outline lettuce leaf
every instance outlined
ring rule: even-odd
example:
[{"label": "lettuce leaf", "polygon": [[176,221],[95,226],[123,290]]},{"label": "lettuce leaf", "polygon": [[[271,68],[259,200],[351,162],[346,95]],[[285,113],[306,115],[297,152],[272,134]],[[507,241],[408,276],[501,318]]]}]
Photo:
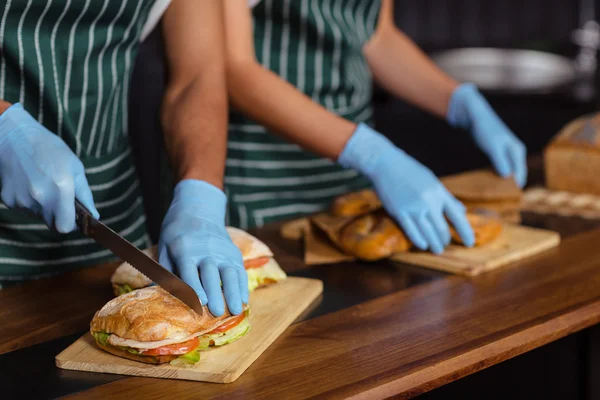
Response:
[{"label": "lettuce leaf", "polygon": [[200,337],[200,343],[198,347],[190,352],[180,356],[170,362],[171,365],[176,366],[192,366],[200,361],[200,352],[209,348],[209,342],[208,338]]},{"label": "lettuce leaf", "polygon": [[93,335],[97,342],[104,346],[106,346],[110,345],[107,341],[107,340],[110,335],[109,333],[108,333],[100,331],[96,332],[93,332],[92,335]]},{"label": "lettuce leaf", "polygon": [[134,290],[133,289],[129,284],[118,284],[118,289],[119,295],[122,295],[130,292]]},{"label": "lettuce leaf", "polygon": [[231,329],[225,332],[210,334],[203,335],[203,337],[208,338],[209,342],[213,342],[215,346],[219,346],[230,343],[240,338],[246,334],[250,329],[250,325],[248,317],[245,317],[238,325]]},{"label": "lettuce leaf", "polygon": [[267,280],[276,281],[274,282],[280,281],[286,278],[287,276],[285,273],[272,258],[268,263],[259,268],[251,268],[246,270],[248,278],[248,284],[250,292],[263,285]]},{"label": "lettuce leaf", "polygon": [[129,352],[133,354],[139,355],[141,353],[137,350],[132,348],[126,347],[118,347],[121,349]]}]

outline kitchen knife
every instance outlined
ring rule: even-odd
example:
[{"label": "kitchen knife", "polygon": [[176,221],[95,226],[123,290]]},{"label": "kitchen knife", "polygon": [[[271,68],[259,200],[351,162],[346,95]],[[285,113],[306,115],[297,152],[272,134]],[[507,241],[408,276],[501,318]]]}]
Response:
[{"label": "kitchen knife", "polygon": [[203,309],[197,294],[192,288],[176,276],[167,270],[135,246],[101,222],[95,219],[87,209],[77,200],[75,200],[76,218],[78,228],[85,236],[89,237],[110,250],[116,255],[127,262],[165,290],[182,301],[199,315],[203,315]]}]

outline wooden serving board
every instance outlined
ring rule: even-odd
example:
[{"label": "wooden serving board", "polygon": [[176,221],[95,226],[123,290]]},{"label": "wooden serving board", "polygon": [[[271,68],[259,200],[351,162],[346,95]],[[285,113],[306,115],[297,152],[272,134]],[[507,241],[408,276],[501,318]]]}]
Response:
[{"label": "wooden serving board", "polygon": [[320,280],[296,277],[288,277],[287,279],[271,286],[255,290],[250,297],[250,319],[251,329],[244,337],[232,343],[202,352],[200,362],[193,367],[177,367],[166,364],[158,366],[142,363],[118,357],[98,349],[89,331],[61,353],[55,359],[57,367],[65,369],[127,375],[200,381],[219,383],[229,383],[235,381],[285,330],[322,292],[324,284]]},{"label": "wooden serving board", "polygon": [[451,245],[440,256],[425,252],[411,252],[395,254],[392,259],[398,261],[444,271],[460,275],[473,276],[531,256],[556,246],[560,243],[560,236],[557,232],[508,224],[504,224],[503,230],[499,237],[485,245],[473,248]]}]

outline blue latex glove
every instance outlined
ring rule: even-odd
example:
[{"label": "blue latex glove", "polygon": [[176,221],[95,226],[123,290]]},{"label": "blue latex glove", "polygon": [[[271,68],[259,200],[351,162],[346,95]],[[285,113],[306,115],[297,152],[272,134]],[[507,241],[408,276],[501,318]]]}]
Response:
[{"label": "blue latex glove", "polygon": [[76,197],[95,217],[99,218],[85,174],[83,164],[62,140],[39,123],[17,103],[10,107],[0,115],[0,176],[2,188],[1,195],[2,200],[9,208],[18,207],[25,208],[42,217],[48,226],[62,233],[67,233],[76,229],[74,201]]},{"label": "blue latex glove", "polygon": [[197,292],[202,304],[206,304],[213,315],[220,316],[224,313],[223,293],[229,310],[232,314],[237,315],[242,312],[242,303],[247,304],[249,295],[247,274],[244,268],[241,253],[231,240],[225,228],[226,196],[220,189],[204,181],[189,179],[180,182],[176,185],[172,202],[163,222],[159,243],[159,263],[169,270],[176,273]]},{"label": "blue latex glove", "polygon": [[338,160],[341,165],[355,169],[370,179],[386,210],[399,224],[412,243],[421,250],[430,250],[437,254],[443,252],[444,247],[449,244],[451,237],[448,224],[444,216],[451,222],[466,245],[471,247],[474,243],[474,234],[466,216],[466,209],[458,200],[453,197],[431,171],[397,147],[385,137],[364,124],[360,124],[347,143]]},{"label": "blue latex glove", "polygon": [[520,187],[524,187],[527,179],[526,148],[522,142],[516,137],[497,115],[475,86],[467,83],[457,87],[452,94],[448,108],[447,119],[450,125],[470,130],[477,145],[490,159],[498,174],[504,177],[513,175],[515,180]]}]

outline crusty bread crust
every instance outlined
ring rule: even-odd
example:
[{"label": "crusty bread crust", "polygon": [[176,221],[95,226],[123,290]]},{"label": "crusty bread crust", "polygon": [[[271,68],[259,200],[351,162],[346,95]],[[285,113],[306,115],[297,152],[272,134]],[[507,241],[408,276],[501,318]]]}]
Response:
[{"label": "crusty bread crust", "polygon": [[110,301],[96,313],[90,324],[90,329],[93,333],[99,331],[113,334],[120,338],[142,342],[153,342],[171,339],[181,340],[193,335],[199,335],[212,330],[232,317],[227,309],[221,317],[214,317],[209,311],[207,307],[203,306],[203,315],[198,315],[185,304],[158,286],[154,286],[136,290],[115,298]]},{"label": "crusty bread crust", "polygon": [[111,283],[112,289],[113,287],[113,292],[115,296],[119,296],[120,294],[119,287],[120,285],[115,283]]},{"label": "crusty bread crust", "polygon": [[442,178],[441,181],[451,193],[461,201],[472,201],[476,202],[487,201],[519,201],[522,195],[522,191],[512,178],[503,178],[491,171],[482,170],[480,171],[472,171]]},{"label": "crusty bread crust", "polygon": [[411,244],[402,231],[389,216],[382,212],[378,212],[370,214],[363,215],[347,225],[341,230],[339,239],[341,247],[347,254],[351,254],[363,260],[373,261],[388,257],[394,253],[407,251],[411,246]]},{"label": "crusty bread crust", "polygon": [[358,216],[366,214],[382,208],[382,204],[374,190],[366,189],[356,192],[347,193],[336,198],[331,205],[331,213],[335,216],[341,217]]},{"label": "crusty bread crust", "polygon": [[264,257],[273,257],[273,254],[267,245],[252,235],[243,230],[232,227],[225,227],[233,243],[241,252],[244,261]]},{"label": "crusty bread crust", "polygon": [[96,344],[105,351],[117,356],[124,358],[130,359],[136,361],[151,364],[159,364],[168,363],[173,360],[180,356],[178,355],[167,355],[147,356],[135,354],[129,352],[110,345],[107,346],[103,345],[96,341]]},{"label": "crusty bread crust", "polygon": [[111,284],[128,284],[131,288],[136,289],[149,286],[152,282],[151,280],[128,263],[123,263],[117,268],[111,277]]},{"label": "crusty bread crust", "polygon": [[[467,218],[473,230],[475,238],[475,246],[480,246],[489,243],[498,237],[503,230],[503,226],[501,222],[495,219],[468,213]],[[462,240],[454,227],[450,228],[452,238],[455,243],[463,244]]]}]

